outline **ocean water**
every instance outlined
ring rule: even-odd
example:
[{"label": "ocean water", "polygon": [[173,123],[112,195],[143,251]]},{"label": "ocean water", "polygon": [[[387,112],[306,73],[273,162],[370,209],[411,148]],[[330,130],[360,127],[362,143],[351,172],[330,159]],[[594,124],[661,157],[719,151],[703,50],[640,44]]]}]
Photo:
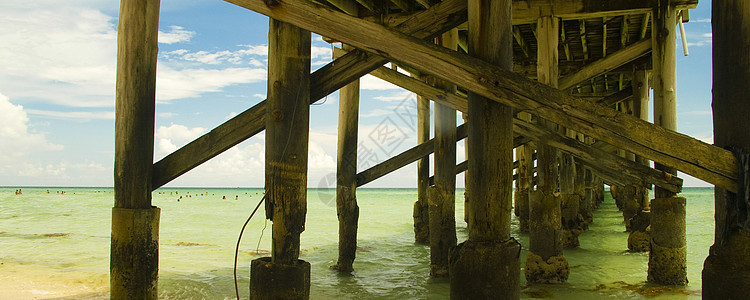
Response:
[{"label": "ocean water", "polygon": [[[23,188],[23,195],[14,195],[14,187],[0,188],[0,287],[3,281],[37,298],[101,299],[108,297],[109,243],[111,210],[114,195],[112,188]],[[302,259],[311,263],[311,299],[447,299],[449,292],[447,280],[429,278],[429,248],[413,243],[412,206],[416,198],[416,189],[359,189],[357,194],[360,210],[358,251],[353,275],[341,275],[329,269],[337,259],[337,220],[333,190],[311,189],[308,193],[308,209],[306,229],[302,236]],[[254,207],[262,197],[262,189],[163,188],[153,193],[153,204],[161,208],[159,293],[161,299],[230,299],[235,297],[233,278],[234,251],[240,229]],[[605,192],[605,203],[595,212],[594,223],[580,237],[581,248],[564,250],[571,267],[568,283],[557,285],[527,285],[523,279],[522,298],[589,299],[700,299],[700,274],[703,262],[713,241],[713,188],[686,188],[681,195],[687,199],[688,286],[669,288],[651,286],[645,283],[648,258],[646,253],[627,252],[627,236],[621,216],[609,194]],[[262,208],[248,225],[242,238],[237,271],[241,298],[248,298],[249,266],[251,259],[266,255],[270,247],[271,223],[265,223]],[[465,240],[468,233],[463,218],[463,190],[457,190],[457,232],[459,242]],[[526,249],[529,235],[518,233],[518,222],[514,218],[511,231]],[[525,260],[525,249],[520,260]]]}]

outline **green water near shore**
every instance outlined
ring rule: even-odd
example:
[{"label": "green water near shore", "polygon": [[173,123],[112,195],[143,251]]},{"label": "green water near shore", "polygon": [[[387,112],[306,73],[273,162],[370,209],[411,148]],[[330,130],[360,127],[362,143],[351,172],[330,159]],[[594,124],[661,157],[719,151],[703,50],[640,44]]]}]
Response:
[{"label": "green water near shore", "polygon": [[[310,189],[308,193],[308,210],[306,228],[302,236],[302,258],[311,263],[311,299],[447,299],[449,290],[447,281],[429,278],[429,247],[413,243],[412,206],[417,194],[415,189],[359,189],[357,195],[360,207],[359,242],[354,275],[342,276],[328,268],[336,262],[338,225],[332,190]],[[0,259],[5,273],[50,272],[58,282],[87,286],[93,292],[81,298],[107,298],[110,221],[114,194],[112,188],[48,188],[23,188],[23,195],[14,195],[14,187],[0,188]],[[161,208],[159,294],[162,299],[234,299],[233,270],[234,250],[240,228],[262,196],[263,189],[237,189],[163,188],[153,193],[153,204]],[[700,299],[700,274],[703,262],[713,241],[713,188],[686,188],[681,195],[687,199],[688,287],[667,289],[645,285],[648,257],[646,253],[627,252],[627,237],[621,215],[607,192],[602,206],[595,212],[593,225],[580,236],[581,248],[564,250],[571,267],[569,282],[559,285],[528,285],[523,281],[522,298],[586,299]],[[270,247],[271,223],[265,224],[262,209],[248,225],[242,240],[238,265],[240,294],[247,297],[250,260],[266,254]],[[463,190],[459,190],[456,208],[458,241],[465,240],[468,233],[463,218]],[[528,235],[518,233],[518,221],[513,218],[512,233],[524,247],[528,247]],[[526,258],[523,250],[521,262]]]}]

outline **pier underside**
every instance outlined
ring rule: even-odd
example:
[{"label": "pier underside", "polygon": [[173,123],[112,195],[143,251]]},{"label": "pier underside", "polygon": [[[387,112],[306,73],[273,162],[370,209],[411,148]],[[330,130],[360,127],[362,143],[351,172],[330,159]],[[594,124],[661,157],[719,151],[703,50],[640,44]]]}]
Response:
[{"label": "pier underside", "polygon": [[[271,47],[270,62],[277,56],[298,58],[293,63],[280,61],[279,69],[269,70],[269,98],[247,110],[157,162],[142,177],[132,176],[125,181],[143,185],[147,194],[262,130],[281,132],[276,143],[267,144],[267,150],[282,156],[267,156],[266,180],[268,193],[266,217],[274,222],[274,245],[279,244],[272,257],[253,265],[253,274],[271,274],[284,279],[284,269],[296,268],[294,291],[286,294],[256,287],[254,296],[271,299],[283,294],[295,299],[309,297],[309,270],[298,271],[299,235],[304,229],[305,198],[306,163],[284,156],[286,133],[307,137],[307,128],[283,117],[290,106],[312,104],[341,88],[337,198],[341,238],[337,270],[350,273],[355,256],[357,219],[356,188],[419,160],[420,195],[414,209],[416,241],[431,245],[433,276],[451,276],[452,297],[518,298],[519,260],[520,247],[510,235],[510,213],[514,209],[531,238],[526,273],[527,282],[563,283],[570,271],[561,249],[577,246],[577,235],[587,228],[604,184],[610,185],[631,236],[634,250],[651,251],[648,279],[656,284],[685,285],[685,205],[691,200],[678,197],[683,185],[677,170],[717,186],[717,225],[725,229],[706,263],[705,282],[721,282],[728,252],[749,247],[746,229],[724,224],[726,197],[745,190],[735,154],[722,147],[735,146],[750,152],[748,128],[733,127],[744,117],[730,109],[750,110],[749,92],[728,84],[719,86],[731,92],[714,91],[714,112],[717,146],[676,132],[675,39],[679,23],[689,21],[689,9],[696,7],[698,0],[502,0],[494,1],[464,0],[225,0],[271,18],[273,26],[296,34],[270,32],[278,48]],[[359,95],[357,79],[368,73],[418,94],[423,101],[419,122],[423,130],[418,145],[365,170],[356,170],[356,133]],[[308,31],[318,33],[330,42],[343,44],[334,50],[334,61],[310,74],[308,56],[293,51],[306,47]],[[150,110],[121,109],[121,105],[145,102],[119,90],[129,80],[121,64],[138,62],[155,68],[154,50],[144,57],[118,56],[118,121]],[[455,174],[467,171],[466,206],[469,239],[462,243],[455,238]],[[748,6],[741,1],[731,0],[718,18],[738,28],[747,37],[750,33]],[[148,2],[145,10],[158,19],[158,0],[122,1],[123,12]],[[302,98],[282,99],[286,82],[310,91]],[[150,209],[150,198],[146,196],[135,205],[122,204],[116,194],[116,208]],[[435,102],[435,137],[429,137],[429,110],[428,100]],[[456,163],[456,142],[467,142],[467,161]],[[129,21],[122,16],[119,35],[142,39],[144,30],[128,31],[121,26]],[[120,41],[121,53],[154,46]],[[118,141],[143,134],[118,125]],[[744,67],[750,63],[747,53],[726,51]],[[306,137],[294,145],[295,158],[307,154]],[[655,124],[648,121],[649,90],[653,88]],[[148,158],[116,155],[120,163],[149,162]],[[714,66],[715,79],[728,71],[728,63]],[[435,152],[434,176],[430,178],[427,157]],[[731,71],[742,75],[734,80],[750,80],[747,69]],[[149,152],[148,147],[126,148],[126,153]],[[735,295],[728,285],[715,295]],[[456,126],[456,112],[461,112],[466,123]],[[656,197],[650,205],[647,189],[655,188]],[[715,43],[715,53],[732,47]],[[719,144],[720,131],[732,133]],[[136,121],[153,125],[153,107],[150,119]],[[738,261],[749,261],[747,251]],[[113,233],[126,229],[113,226]]]}]

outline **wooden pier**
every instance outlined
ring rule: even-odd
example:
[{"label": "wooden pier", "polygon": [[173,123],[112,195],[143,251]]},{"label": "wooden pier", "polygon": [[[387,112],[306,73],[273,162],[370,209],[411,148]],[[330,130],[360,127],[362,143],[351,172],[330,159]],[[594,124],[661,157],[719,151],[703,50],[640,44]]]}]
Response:
[{"label": "wooden pier", "polygon": [[[155,91],[159,0],[122,0],[118,28],[118,60],[116,106],[115,201],[112,212],[111,299],[153,299],[157,298],[159,209],[151,204],[151,192],[246,139],[266,129],[266,217],[273,222],[273,255],[252,261],[250,291],[253,299],[309,299],[310,264],[299,259],[300,235],[305,228],[309,105],[340,89],[336,204],[339,223],[339,256],[334,270],[352,273],[356,250],[359,213],[355,189],[418,160],[415,179],[419,192],[414,207],[415,242],[430,244],[431,276],[450,278],[451,298],[516,299],[520,297],[520,246],[510,234],[511,212],[520,218],[521,231],[529,232],[530,246],[524,275],[529,283],[565,283],[571,270],[561,250],[577,246],[577,236],[591,223],[592,211],[601,201],[604,183],[610,186],[631,236],[628,242],[633,251],[649,251],[648,280],[655,284],[686,285],[685,205],[691,201],[678,196],[683,186],[676,170],[716,185],[716,238],[703,269],[703,296],[712,299],[737,299],[745,297],[745,287],[750,286],[750,199],[746,199],[750,185],[750,122],[750,52],[750,5],[742,0],[713,1],[713,103],[715,146],[676,132],[676,93],[675,46],[678,22],[689,22],[689,10],[697,6],[698,0],[252,0],[225,0],[270,17],[268,98],[153,164]],[[418,94],[418,145],[365,170],[357,170],[357,136],[359,105],[359,78],[368,73]],[[310,31],[342,46],[334,51],[334,61],[310,73]],[[466,172],[465,218],[469,229],[468,241],[455,240],[456,173]],[[456,142],[466,141],[466,162],[456,162]],[[648,123],[650,101],[653,108],[655,123]],[[434,103],[435,119],[429,120],[430,102]],[[655,189],[655,199],[647,199],[649,188]],[[457,124],[457,111],[462,113],[464,124]],[[430,121],[436,134],[430,138]],[[393,70],[400,67],[412,76]]]}]

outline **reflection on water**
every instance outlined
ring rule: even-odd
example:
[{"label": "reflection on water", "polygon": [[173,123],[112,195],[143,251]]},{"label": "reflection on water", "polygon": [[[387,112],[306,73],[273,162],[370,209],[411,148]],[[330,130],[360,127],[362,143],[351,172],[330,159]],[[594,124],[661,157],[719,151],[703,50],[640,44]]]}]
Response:
[{"label": "reflection on water", "polygon": [[[0,244],[1,274],[3,281],[29,282],[24,288],[50,294],[49,299],[73,293],[75,299],[92,299],[107,298],[110,220],[113,195],[112,189],[66,188],[66,194],[46,194],[46,188],[24,188],[24,195],[13,195],[12,188],[0,188]],[[311,263],[311,298],[316,299],[447,299],[449,294],[447,280],[429,278],[429,247],[413,244],[412,207],[417,192],[412,189],[360,189],[357,196],[360,208],[359,241],[354,273],[346,276],[329,269],[337,259],[338,226],[335,207],[331,205],[329,190],[311,190],[308,194],[308,212],[306,229],[302,236],[301,258]],[[160,299],[234,299],[233,268],[234,251],[238,233],[245,220],[262,196],[262,189],[167,189],[154,192],[153,203],[161,208],[160,243]],[[700,271],[713,237],[713,189],[687,189],[681,195],[688,199],[688,276],[691,283],[686,287],[662,287],[645,284],[648,254],[628,252],[622,216],[607,193],[605,203],[595,212],[594,223],[580,237],[581,248],[564,250],[572,269],[569,282],[558,285],[527,285],[522,277],[522,298],[588,299],[700,299]],[[269,254],[271,229],[259,213],[247,226],[240,249],[238,271],[241,295],[247,296],[250,260]],[[456,207],[458,240],[463,241],[468,233],[463,218],[463,199],[458,199]],[[518,221],[513,219],[513,234],[525,248],[528,244],[528,235],[518,233]],[[44,289],[61,290],[74,288],[66,294]],[[521,262],[525,262],[523,249]]]}]

